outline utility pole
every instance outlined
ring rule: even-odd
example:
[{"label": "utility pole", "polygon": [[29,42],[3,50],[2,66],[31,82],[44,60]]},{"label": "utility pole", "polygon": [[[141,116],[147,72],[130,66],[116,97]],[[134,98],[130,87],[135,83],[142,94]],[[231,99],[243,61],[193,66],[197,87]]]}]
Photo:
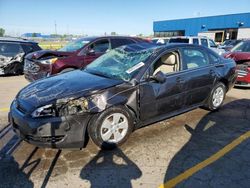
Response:
[{"label": "utility pole", "polygon": [[55,33],[57,36],[57,26],[56,21],[54,22],[55,26]]}]

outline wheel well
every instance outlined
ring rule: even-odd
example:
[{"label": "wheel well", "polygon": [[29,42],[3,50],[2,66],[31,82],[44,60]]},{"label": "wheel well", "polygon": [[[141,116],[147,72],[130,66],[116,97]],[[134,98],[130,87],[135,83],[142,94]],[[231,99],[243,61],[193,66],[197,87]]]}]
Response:
[{"label": "wheel well", "polygon": [[135,121],[134,123],[137,123],[138,119],[137,113],[136,112],[133,108],[128,105],[125,105],[126,109],[127,107],[129,111],[133,117]]},{"label": "wheel well", "polygon": [[226,91],[228,91],[228,80],[224,79],[220,79],[219,82],[222,82],[226,87]]}]

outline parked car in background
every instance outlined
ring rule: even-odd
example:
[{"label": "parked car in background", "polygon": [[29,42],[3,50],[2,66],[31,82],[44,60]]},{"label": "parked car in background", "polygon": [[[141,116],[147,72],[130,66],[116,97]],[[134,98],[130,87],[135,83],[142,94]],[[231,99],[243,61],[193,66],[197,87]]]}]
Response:
[{"label": "parked car in background", "polygon": [[155,44],[163,45],[167,44],[170,38],[168,37],[160,37],[158,38],[153,38],[152,37],[151,42]]},{"label": "parked car in background", "polygon": [[168,43],[184,43],[197,45],[201,45],[207,47],[211,49],[220,55],[221,55],[226,52],[225,51],[224,49],[219,49],[218,47],[213,40],[206,37],[194,36],[182,36],[178,37],[171,37]]},{"label": "parked car in background", "polygon": [[236,63],[237,64],[238,76],[235,86],[248,87],[250,87],[250,40],[245,40],[236,45],[229,53],[225,54],[224,55],[225,58],[229,58],[233,59]]},{"label": "parked car in background", "polygon": [[36,51],[41,50],[41,49],[36,42],[32,41],[24,40],[26,39],[16,38],[0,37],[0,75],[16,75],[23,74],[24,60],[24,56],[29,53],[32,52]]},{"label": "parked car in background", "polygon": [[84,148],[88,136],[100,147],[110,149],[125,142],[131,132],[136,129],[202,106],[214,111],[222,106],[227,91],[233,86],[237,76],[235,68],[236,64],[233,60],[223,58],[211,50],[202,46],[185,44],[157,45],[149,43],[139,43],[121,47],[110,51],[90,64],[85,69],[73,71],[33,82],[21,90],[16,97],[11,106],[9,117],[14,130],[21,138],[30,143],[39,146],[57,148]]},{"label": "parked car in background", "polygon": [[218,46],[220,49],[224,49],[225,51],[229,51],[235,46],[243,40],[225,40],[222,44]]},{"label": "parked car in background", "polygon": [[69,43],[65,46],[57,51],[43,50],[38,52],[32,53],[25,57],[24,75],[27,80],[32,81],[43,78],[48,77],[55,74],[63,73],[84,67],[105,53],[114,48],[124,45],[136,43],[141,42],[145,42],[145,40],[138,38],[133,37],[113,36],[105,36],[101,37],[86,37],[78,39]]}]

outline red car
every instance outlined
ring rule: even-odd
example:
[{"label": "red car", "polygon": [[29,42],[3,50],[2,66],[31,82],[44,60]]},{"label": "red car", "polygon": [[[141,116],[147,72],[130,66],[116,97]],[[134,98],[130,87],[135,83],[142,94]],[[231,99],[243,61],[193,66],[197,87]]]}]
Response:
[{"label": "red car", "polygon": [[24,72],[25,78],[30,81],[32,81],[50,76],[55,74],[62,73],[77,69],[84,67],[111,49],[116,48],[120,46],[129,44],[142,42],[146,42],[148,41],[139,38],[123,36],[105,36],[103,37],[86,37],[70,42],[66,46],[62,48],[57,51],[45,50],[38,51],[34,53],[29,54],[25,57]]},{"label": "red car", "polygon": [[246,40],[241,42],[232,49],[231,52],[228,53],[224,55],[225,58],[229,58],[234,59],[237,64],[238,75],[237,80],[235,84],[235,86],[248,87],[250,87],[250,40]]}]

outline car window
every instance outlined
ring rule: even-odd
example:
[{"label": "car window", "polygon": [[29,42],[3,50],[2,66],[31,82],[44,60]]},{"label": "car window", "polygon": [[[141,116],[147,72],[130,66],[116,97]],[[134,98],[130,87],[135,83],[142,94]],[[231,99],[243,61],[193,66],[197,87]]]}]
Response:
[{"label": "car window", "polygon": [[233,48],[232,48],[231,52],[250,52],[250,42],[246,41],[243,41],[239,43]]},{"label": "car window", "polygon": [[217,46],[213,40],[209,39],[209,43],[210,47],[216,47]]},{"label": "car window", "polygon": [[190,69],[202,67],[208,65],[209,65],[209,60],[207,55],[204,51],[197,49],[189,49],[185,48],[182,52],[183,64],[184,69]]},{"label": "car window", "polygon": [[18,53],[22,53],[23,51],[20,45],[19,44],[11,43],[0,43],[0,55],[2,55],[12,57],[18,54]]},{"label": "car window", "polygon": [[34,43],[32,45],[33,51],[35,51],[42,50],[40,46],[38,44]]},{"label": "car window", "polygon": [[217,63],[221,62],[220,61],[220,58],[217,54],[209,52],[208,54],[210,59],[210,62],[214,64]]},{"label": "car window", "polygon": [[30,44],[22,44],[22,47],[25,53],[28,53],[34,51],[33,48],[34,47]]},{"label": "car window", "polygon": [[201,39],[201,45],[207,47],[208,47],[208,43],[207,39]]},{"label": "car window", "polygon": [[160,71],[165,74],[170,74],[176,72],[180,70],[180,65],[179,56],[178,52],[174,51],[172,52],[170,52],[166,53],[160,57],[159,58],[154,64],[153,67],[153,75],[157,74]]},{"label": "car window", "polygon": [[199,41],[198,38],[193,38],[193,44],[198,45],[199,45]]},{"label": "car window", "polygon": [[116,48],[121,46],[130,44],[135,43],[133,40],[129,39],[111,39],[112,43],[112,48]]},{"label": "car window", "polygon": [[103,53],[107,52],[110,48],[110,44],[108,39],[102,39],[104,40],[99,40],[95,42],[90,45],[90,50],[94,50],[95,53]]},{"label": "car window", "polygon": [[169,42],[167,43],[189,43],[189,39],[187,38],[173,38],[169,39]]}]

